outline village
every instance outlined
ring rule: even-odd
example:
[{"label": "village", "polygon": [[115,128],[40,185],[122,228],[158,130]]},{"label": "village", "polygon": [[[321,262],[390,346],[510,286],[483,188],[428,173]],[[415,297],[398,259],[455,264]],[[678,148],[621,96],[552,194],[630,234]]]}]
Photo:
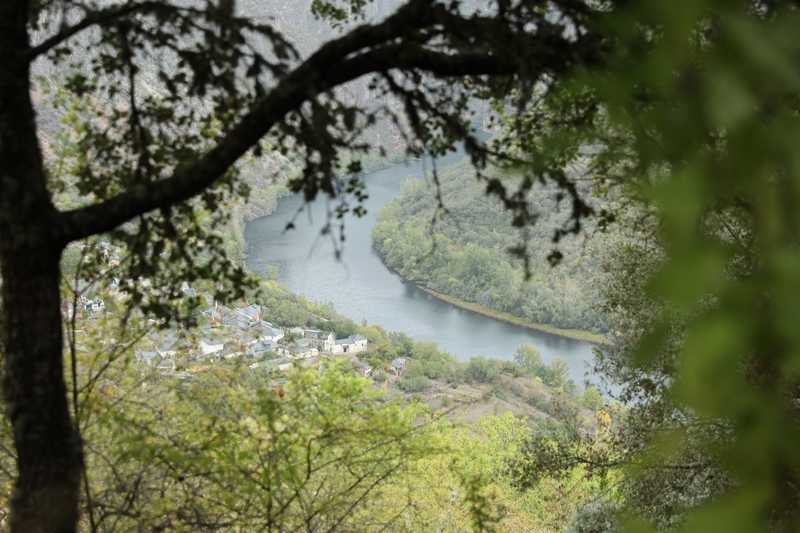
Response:
[{"label": "village", "polygon": [[[396,358],[384,369],[377,369],[359,358],[359,354],[367,354],[371,348],[367,338],[357,333],[338,340],[333,332],[283,325],[284,329],[266,319],[262,306],[245,302],[239,306],[228,307],[216,301],[212,295],[199,292],[184,281],[179,288],[184,299],[193,299],[202,303],[201,308],[195,315],[197,326],[189,329],[185,327],[153,328],[135,345],[134,360],[145,369],[152,369],[162,373],[190,372],[209,364],[231,361],[241,362],[254,371],[278,373],[294,366],[323,369],[326,361],[335,360],[350,363],[355,371],[364,378],[379,372],[398,377],[403,374],[407,362],[405,358]],[[95,320],[108,311],[105,301],[119,299],[120,279],[113,279],[106,288],[99,289],[86,280],[78,279],[72,283],[73,301],[62,301],[62,313],[67,321],[77,314],[85,319]],[[147,279],[139,282],[149,289]],[[109,255],[109,263],[115,259],[115,255]]]},{"label": "village", "polygon": [[[134,287],[147,294],[168,294],[182,309],[183,316],[192,316],[191,326],[185,321],[165,327],[165,323],[150,316],[141,316],[146,325],[133,347],[132,359],[144,378],[143,385],[163,379],[194,380],[199,372],[209,371],[216,365],[237,365],[257,376],[266,377],[270,387],[282,387],[288,377],[283,373],[294,368],[315,369],[322,375],[332,362],[372,381],[372,386],[395,397],[422,402],[454,421],[477,423],[483,416],[510,413],[534,424],[557,415],[571,405],[584,409],[584,418],[605,403],[598,390],[590,389],[583,394],[563,375],[557,384],[549,374],[533,375],[513,363],[477,357],[461,363],[431,342],[397,338],[394,345],[387,344],[386,331],[363,322],[360,327],[337,327],[335,320],[313,313],[308,307],[305,314],[281,313],[272,296],[283,290],[282,302],[292,301],[293,296],[282,288],[265,283],[263,287],[271,297],[253,295],[250,301],[243,299],[228,305],[215,299],[210,285],[192,286],[186,281],[167,287],[154,287],[148,279],[126,280],[106,276],[115,274],[118,258],[116,248],[99,243],[99,260],[108,265],[103,282],[74,279],[70,283],[72,298],[61,302],[64,319],[95,337],[109,318],[115,321],[124,303],[124,294]],[[76,343],[78,351],[87,351],[78,343],[90,340],[85,337]],[[104,346],[111,339],[96,339]],[[375,334],[375,345],[366,335]]]},{"label": "village", "polygon": [[[276,302],[277,294],[285,304],[298,299],[279,285],[263,282],[261,289],[267,293],[225,303],[216,299],[211,285],[199,283],[194,287],[185,281],[157,287],[148,279],[126,280],[115,277],[118,256],[116,247],[101,243],[95,246],[101,264],[107,264],[102,280],[73,279],[69,284],[73,298],[62,300],[62,314],[65,320],[97,337],[107,319],[116,320],[128,293],[135,288],[143,294],[169,295],[169,299],[179,307],[181,316],[193,319],[167,323],[152,316],[141,316],[143,328],[132,348],[132,360],[146,378],[143,383],[162,378],[189,380],[219,364],[240,366],[257,376],[267,377],[271,387],[285,382],[283,373],[291,368],[315,369],[321,374],[333,362],[371,381],[376,389],[387,391],[390,395],[420,400],[435,409],[446,409],[449,417],[475,422],[486,414],[509,412],[533,421],[556,409],[553,405],[577,400],[577,389],[562,369],[558,383],[545,371],[546,384],[539,376],[521,376],[523,371],[514,363],[476,357],[462,363],[430,341],[417,341],[401,336],[387,343],[387,333],[378,326],[343,326],[334,316],[323,317],[306,307],[304,313],[281,312],[283,305]],[[77,351],[87,351],[81,343],[90,337],[76,340]],[[111,339],[97,338],[103,346]],[[375,345],[368,337],[374,335]]]},{"label": "village", "polygon": [[282,370],[294,365],[305,367],[318,367],[329,357],[353,363],[357,371],[364,377],[368,377],[373,371],[371,366],[359,360],[358,354],[368,351],[369,345],[367,338],[357,334],[341,339],[336,339],[333,333],[293,326],[285,330],[262,318],[262,307],[255,304],[231,308],[219,304],[208,297],[209,307],[202,312],[197,330],[189,334],[181,335],[177,330],[167,330],[155,333],[149,340],[152,345],[152,350],[141,350],[136,352],[137,360],[165,371],[176,370],[176,359],[187,360],[187,365],[220,362],[242,357],[251,369]]}]

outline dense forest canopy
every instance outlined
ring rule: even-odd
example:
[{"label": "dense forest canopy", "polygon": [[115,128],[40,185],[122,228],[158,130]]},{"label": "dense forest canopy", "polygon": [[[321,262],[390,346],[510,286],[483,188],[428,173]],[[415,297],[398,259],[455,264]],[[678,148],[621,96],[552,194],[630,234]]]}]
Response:
[{"label": "dense forest canopy", "polygon": [[[592,239],[585,233],[578,238],[564,238],[559,249],[563,255],[558,268],[552,268],[547,258],[552,251],[551,236],[568,221],[569,213],[559,209],[559,188],[554,185],[540,185],[531,191],[527,200],[529,208],[540,215],[534,226],[522,229],[512,226],[513,215],[504,209],[498,199],[485,196],[485,185],[476,179],[473,167],[466,160],[447,167],[438,173],[438,190],[432,181],[427,184],[412,178],[404,182],[400,195],[382,208],[372,234],[374,244],[388,266],[397,269],[403,276],[420,282],[433,291],[525,318],[532,322],[597,332],[604,330],[598,288],[604,275],[600,266],[601,234]],[[528,280],[522,261],[509,252],[526,240],[525,253],[531,261]],[[492,169],[485,172],[492,177],[500,176],[505,183],[513,184],[513,173]],[[440,213],[436,192],[447,210]],[[583,195],[590,195],[589,187],[583,185]]]}]

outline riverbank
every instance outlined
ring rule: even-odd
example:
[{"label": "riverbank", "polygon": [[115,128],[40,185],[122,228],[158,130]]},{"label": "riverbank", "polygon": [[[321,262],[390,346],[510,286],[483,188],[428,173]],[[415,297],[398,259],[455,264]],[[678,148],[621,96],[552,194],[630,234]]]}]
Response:
[{"label": "riverbank", "polygon": [[[306,207],[301,194],[280,198],[278,208],[272,215],[251,221],[246,226],[245,235],[248,245],[247,264],[250,270],[263,274],[270,265],[277,270],[277,278],[295,293],[308,295],[316,302],[331,302],[339,313],[360,323],[365,318],[369,324],[382,324],[389,331],[403,332],[414,340],[431,340],[463,362],[479,355],[505,361],[513,360],[514,353],[522,344],[531,344],[539,350],[545,364],[562,357],[571,365],[569,378],[580,384],[584,380],[588,362],[593,358],[591,343],[518,325],[506,320],[496,320],[480,313],[467,312],[441,299],[433,297],[412,283],[404,283],[374,250],[370,234],[375,222],[374,217],[348,217],[346,228],[347,245],[343,255],[337,258],[331,245],[320,237],[320,223],[329,207],[322,197]],[[370,213],[375,213],[394,198],[409,174],[421,179],[426,168],[424,161],[410,161],[374,173],[366,177],[369,194],[364,206]],[[455,152],[438,163],[445,166],[460,159],[463,154]],[[302,206],[313,216],[295,216]],[[293,231],[284,231],[286,224],[293,220],[295,224]],[[281,311],[291,313],[291,306],[287,303]],[[314,329],[336,329],[327,324]]]},{"label": "riverbank", "polygon": [[602,344],[607,345],[611,343],[604,335],[576,329],[564,329],[545,324],[534,323],[506,312],[499,311],[482,306],[474,303],[468,302],[442,294],[415,283],[420,289],[433,296],[452,305],[501,321],[558,336],[575,340],[587,342],[594,344]]},{"label": "riverbank", "polygon": [[[222,236],[225,250],[229,258],[240,264],[244,264],[247,257],[247,246],[243,232],[246,224],[258,218],[269,216],[277,209],[278,202],[281,198],[293,195],[286,185],[289,175],[283,175],[277,183],[267,187],[269,197],[266,202],[262,200],[257,208],[251,208],[244,212],[245,202],[234,204],[231,209],[231,222],[225,226]],[[372,155],[368,154],[359,158],[362,166],[362,174],[366,175],[378,171],[394,166],[407,159],[404,154],[398,152],[387,156]]]}]

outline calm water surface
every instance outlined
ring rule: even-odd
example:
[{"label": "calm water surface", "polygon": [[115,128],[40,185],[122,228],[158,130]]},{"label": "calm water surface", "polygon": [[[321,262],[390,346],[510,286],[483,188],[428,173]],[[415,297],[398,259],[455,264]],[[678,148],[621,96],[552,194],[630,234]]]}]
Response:
[{"label": "calm water surface", "polygon": [[[341,260],[336,259],[330,237],[320,237],[320,231],[325,221],[325,204],[323,199],[310,205],[297,217],[297,210],[303,206],[302,196],[297,195],[280,199],[276,213],[249,222],[244,233],[248,246],[247,266],[255,272],[263,275],[268,264],[276,267],[281,280],[289,289],[314,301],[332,302],[337,311],[358,322],[365,318],[370,324],[380,324],[390,331],[402,331],[417,340],[432,340],[464,362],[476,354],[509,361],[518,347],[527,342],[539,348],[546,363],[559,356],[570,362],[571,377],[579,384],[584,380],[586,369],[585,363],[593,357],[589,343],[571,340],[498,321],[451,305],[433,297],[388,269],[371,246],[370,233],[380,206],[389,202],[399,191],[402,182],[409,174],[422,179],[425,170],[431,170],[430,162],[411,161],[365,176],[369,198],[365,203],[368,213],[361,219],[348,216],[345,220],[345,242]],[[436,162],[441,166],[458,161],[464,154],[454,154]],[[295,215],[295,229],[284,231],[287,224]]]}]

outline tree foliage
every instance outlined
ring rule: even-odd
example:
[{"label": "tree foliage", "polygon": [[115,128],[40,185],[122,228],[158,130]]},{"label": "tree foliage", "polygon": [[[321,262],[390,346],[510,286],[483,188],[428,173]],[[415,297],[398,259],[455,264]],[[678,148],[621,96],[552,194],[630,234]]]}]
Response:
[{"label": "tree foliage", "polygon": [[[644,474],[630,478],[644,490],[666,479],[679,490],[646,497],[634,507],[657,527],[748,532],[797,529],[798,515],[797,383],[800,364],[798,224],[797,105],[798,12],[793,3],[776,1],[689,0],[641,2],[497,1],[481,12],[457,2],[410,0],[381,20],[366,21],[364,2],[313,2],[315,13],[343,29],[341,34],[307,54],[290,42],[275,24],[241,16],[230,1],[191,3],[143,0],[114,3],[8,0],[0,4],[0,263],[2,270],[2,344],[5,362],[3,392],[15,447],[17,477],[11,502],[11,531],[74,531],[80,482],[89,478],[78,417],[71,417],[64,378],[60,267],[68,243],[101,234],[123,246],[122,276],[129,306],[162,321],[176,317],[179,281],[216,278],[218,296],[241,295],[252,280],[219,252],[240,250],[220,233],[228,219],[220,209],[250,191],[235,165],[244,156],[275,152],[301,161],[288,187],[310,200],[323,193],[334,199],[330,221],[359,209],[364,193],[357,156],[370,149],[362,134],[379,120],[397,121],[409,155],[443,154],[462,138],[487,194],[498,198],[516,228],[530,227],[541,217],[530,196],[539,184],[556,184],[555,206],[569,206],[569,215],[554,228],[549,263],[563,260],[564,237],[585,230],[589,217],[602,230],[632,203],[643,204],[649,224],[639,225],[622,269],[648,275],[616,283],[631,286],[614,337],[621,341],[599,359],[653,415],[635,456]],[[33,62],[45,60],[66,91],[42,107],[60,106],[72,128],[64,157],[48,158],[36,120],[31,81]],[[493,266],[491,250],[474,246],[461,254],[467,289],[487,301],[514,286],[514,268]],[[472,98],[493,102],[507,129],[486,147],[472,137],[467,112]],[[499,521],[475,470],[464,469],[468,516],[487,527]],[[400,105],[368,107],[344,98],[343,85],[372,74],[371,91]],[[696,485],[697,477],[680,473],[686,463],[709,466],[691,472],[722,472],[732,483]],[[532,233],[523,231],[512,250],[526,277],[534,273],[528,251]],[[592,179],[597,190],[608,194],[611,205],[596,210],[583,198],[580,179]],[[403,237],[402,257],[418,259],[425,233],[412,226]],[[478,357],[468,366],[471,379],[491,382],[499,366]],[[133,449],[131,453],[164,454],[181,465],[171,439],[152,449]],[[248,466],[268,435],[234,454]],[[290,319],[300,318],[301,305],[285,299],[275,309]],[[573,449],[574,440],[536,442],[542,450]],[[516,172],[513,182],[484,170],[489,162]],[[271,471],[254,469],[245,483],[270,483]],[[80,193],[67,206],[57,204],[67,186]],[[153,291],[145,291],[139,278],[153,279]],[[63,261],[68,269],[77,265],[74,253]],[[443,206],[440,182],[434,214]],[[289,465],[299,456],[287,443]],[[479,467],[495,474],[496,461]],[[250,494],[225,501],[230,508]]]},{"label": "tree foliage", "polygon": [[[248,154],[257,159],[266,153],[292,154],[301,164],[287,187],[311,200],[321,193],[334,199],[329,221],[351,211],[362,215],[363,183],[355,174],[362,168],[357,157],[371,149],[361,134],[379,120],[397,121],[408,154],[442,154],[464,137],[479,166],[488,155],[473,139],[465,112],[471,97],[503,97],[510,85],[530,85],[598,55],[594,34],[567,35],[566,28],[579,26],[590,14],[585,8],[564,1],[560,18],[554,19],[536,2],[498,2],[495,9],[462,11],[461,3],[409,0],[379,20],[365,21],[365,2],[313,2],[314,13],[343,29],[341,33],[307,54],[291,42],[274,21],[243,16],[233,1],[173,2],[166,0],[48,2],[12,0],[0,4],[0,170],[0,265],[3,281],[4,398],[14,431],[19,475],[11,505],[11,530],[72,530],[77,519],[78,488],[85,471],[81,438],[69,414],[63,372],[59,264],[63,250],[71,242],[103,234],[124,248],[118,271],[130,305],[161,321],[176,318],[180,282],[204,278],[218,280],[217,299],[240,296],[253,279],[220,253],[225,246],[232,253],[240,252],[235,239],[226,242],[219,230],[226,222],[225,206],[250,192],[247,180],[240,179],[236,163]],[[47,158],[32,96],[33,65],[40,61],[65,90],[53,101],[45,101],[41,115],[52,117],[50,105],[60,106],[71,126],[65,157]],[[371,74],[371,92],[399,103],[404,116],[388,105],[368,106],[345,98],[341,86]],[[69,186],[79,191],[79,201],[59,207],[53,196]],[[154,291],[145,290],[140,278],[151,280]]]},{"label": "tree foliage", "polygon": [[421,392],[430,389],[431,385],[430,380],[423,375],[411,375],[397,381],[397,387],[406,392]]},{"label": "tree foliage", "polygon": [[536,348],[529,344],[524,344],[517,349],[514,355],[514,362],[519,368],[522,374],[531,377],[537,377],[541,379],[543,383],[551,387],[558,388],[564,387],[568,380],[569,374],[569,363],[561,357],[557,357],[548,365],[542,361],[540,352]]},{"label": "tree foliage", "polygon": [[640,518],[629,522],[632,531],[677,528],[683,531],[772,531],[797,529],[799,455],[793,443],[797,434],[797,330],[793,325],[798,315],[792,288],[797,285],[797,169],[794,144],[798,134],[797,103],[797,10],[790,2],[634,2],[608,13],[600,24],[614,37],[613,51],[602,68],[581,70],[528,114],[527,124],[538,124],[546,117],[554,127],[545,132],[532,127],[526,142],[533,155],[531,176],[546,173],[551,165],[592,153],[591,171],[599,188],[618,203],[604,215],[629,217],[631,203],[638,206],[630,242],[616,248],[614,295],[608,304],[617,315],[609,327],[616,345],[600,349],[599,367],[621,385],[622,398],[638,401],[631,452],[629,511]]},{"label": "tree foliage", "polygon": [[[475,432],[433,418],[423,404],[402,405],[387,399],[345,365],[329,364],[324,371],[290,369],[277,378],[263,370],[235,364],[195,365],[182,374],[145,370],[131,359],[131,348],[148,327],[138,322],[125,330],[112,329],[119,335],[99,334],[117,321],[111,314],[106,321],[86,322],[78,336],[76,416],[87,442],[86,453],[91,479],[81,503],[80,530],[118,532],[148,530],[226,531],[256,527],[281,531],[420,531],[438,524],[439,531],[493,531],[506,517],[502,490],[509,490],[506,480],[493,480],[487,473],[502,470],[502,459],[516,449],[501,436],[512,429],[517,440],[525,424],[518,420],[484,420]],[[3,425],[0,481],[7,489],[14,480],[11,427]],[[119,349],[110,353],[102,347],[113,337]]]},{"label": "tree foliage", "polygon": [[[400,195],[382,207],[372,233],[373,242],[389,267],[437,292],[521,317],[536,323],[549,324],[564,328],[604,331],[603,315],[597,311],[600,301],[596,283],[603,274],[598,260],[601,238],[587,239],[586,235],[561,241],[560,250],[563,256],[558,268],[553,269],[547,259],[553,248],[551,236],[571,219],[569,213],[558,209],[562,193],[556,184],[542,184],[528,191],[527,208],[537,213],[536,225],[521,227],[512,225],[514,214],[506,210],[499,199],[486,196],[486,185],[475,177],[475,171],[467,159],[444,169],[426,184],[411,177],[404,182]],[[511,170],[493,168],[486,171],[487,176],[501,181],[506,187],[513,188],[522,180]],[[508,252],[517,248],[522,238],[527,240],[525,251],[526,262]],[[581,184],[581,194],[588,197],[589,186]]]}]

